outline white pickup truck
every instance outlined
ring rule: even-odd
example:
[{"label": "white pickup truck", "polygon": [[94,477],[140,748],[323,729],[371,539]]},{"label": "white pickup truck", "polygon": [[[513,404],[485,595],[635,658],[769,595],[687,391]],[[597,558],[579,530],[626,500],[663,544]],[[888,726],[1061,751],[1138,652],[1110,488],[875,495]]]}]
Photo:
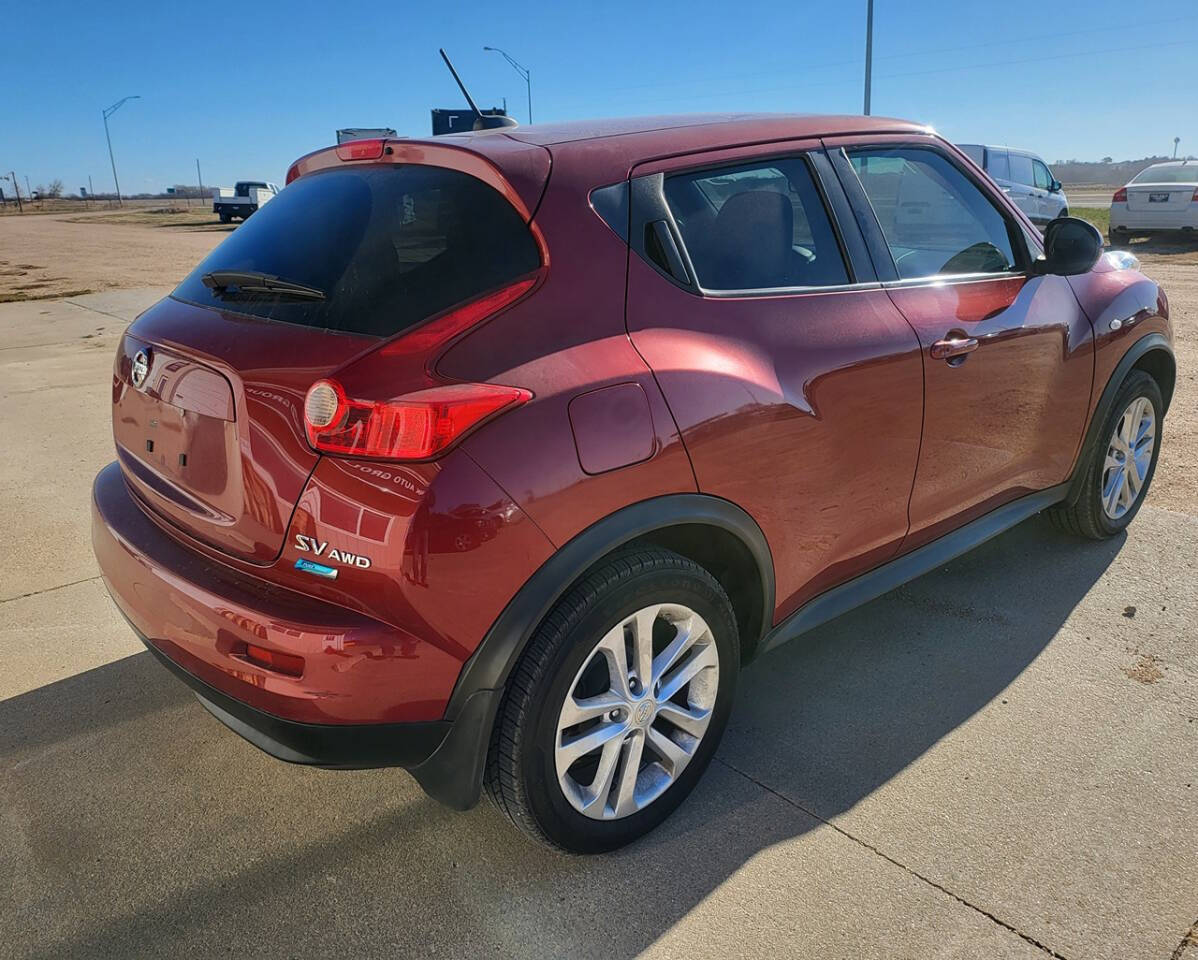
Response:
[{"label": "white pickup truck", "polygon": [[217,188],[213,198],[213,212],[218,214],[222,223],[229,223],[235,218],[245,219],[278,194],[280,188],[271,182],[259,181],[242,181],[236,183],[232,191],[227,188]]}]

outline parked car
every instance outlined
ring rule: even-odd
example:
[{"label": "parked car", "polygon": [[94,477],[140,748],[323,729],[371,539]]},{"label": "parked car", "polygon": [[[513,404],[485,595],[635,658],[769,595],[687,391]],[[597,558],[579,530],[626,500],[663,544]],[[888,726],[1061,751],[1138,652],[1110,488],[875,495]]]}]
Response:
[{"label": "parked car", "polygon": [[943,563],[1044,509],[1066,530],[1095,539],[1116,536],[1136,517],[1152,479],[1175,377],[1167,299],[1128,254],[1102,254],[1102,236],[1082,220],[1055,219],[1044,234],[955,148],[918,124],[862,117],[695,117],[538,126],[434,140],[357,142],[308,154],[290,168],[287,188],[127,329],[116,352],[112,397],[117,460],[95,478],[93,542],[107,588],[137,634],[220,721],[285,761],[335,767],[406,766],[430,795],[455,808],[470,808],[485,790],[514,823],[538,839],[576,851],[609,850],[645,834],[679,805],[708,765],[727,723],[739,671],[757,656]]},{"label": "parked car", "polygon": [[1060,182],[1055,177],[1046,162],[1037,155],[1028,151],[1007,147],[972,144],[960,144],[959,148],[991,176],[1025,214],[1036,223],[1042,225],[1054,219],[1069,215],[1068,199]]},{"label": "parked car", "polygon": [[1162,233],[1193,236],[1198,227],[1198,160],[1184,160],[1152,164],[1113,194],[1110,210],[1109,237],[1112,244],[1126,243],[1132,236]]},{"label": "parked car", "polygon": [[222,223],[229,223],[235,218],[245,220],[279,193],[279,188],[273,183],[262,181],[242,181],[236,183],[231,195],[225,193],[226,187],[216,192],[213,199],[213,212],[218,214]]}]

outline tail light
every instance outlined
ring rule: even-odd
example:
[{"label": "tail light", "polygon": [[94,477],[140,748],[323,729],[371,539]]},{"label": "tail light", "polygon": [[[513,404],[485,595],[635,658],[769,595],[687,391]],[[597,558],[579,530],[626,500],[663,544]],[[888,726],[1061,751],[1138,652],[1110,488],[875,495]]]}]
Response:
[{"label": "tail light", "polygon": [[[312,384],[305,397],[304,419],[308,442],[317,451],[337,455],[390,460],[424,460],[436,457],[489,418],[527,402],[533,395],[522,388],[486,383],[443,383],[430,373],[441,349],[467,330],[519,300],[535,286],[536,278],[526,278],[459,306],[371,352],[335,378],[324,378]],[[376,400],[380,384],[400,394]]]},{"label": "tail light", "polygon": [[1117,203],[1127,202],[1127,191],[1126,187],[1121,187],[1113,194],[1112,202]]},{"label": "tail light", "polygon": [[1198,203],[1198,188],[1195,188],[1194,192],[1192,196],[1191,201],[1192,202]]},{"label": "tail light", "polygon": [[310,444],[321,452],[374,459],[401,460],[424,460],[438,455],[479,424],[505,409],[520,405],[531,398],[531,393],[519,388],[483,383],[451,384],[422,390],[383,402],[349,399],[339,381],[324,378],[311,386],[305,400],[305,421]]}]

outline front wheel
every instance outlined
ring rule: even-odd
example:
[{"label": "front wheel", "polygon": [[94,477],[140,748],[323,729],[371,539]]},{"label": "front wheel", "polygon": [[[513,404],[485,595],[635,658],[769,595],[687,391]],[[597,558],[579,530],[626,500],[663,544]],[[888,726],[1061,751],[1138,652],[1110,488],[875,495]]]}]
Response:
[{"label": "front wheel", "polygon": [[1105,539],[1116,535],[1128,526],[1142,505],[1155,471],[1160,448],[1163,402],[1157,381],[1144,371],[1133,370],[1125,380],[1092,449],[1085,452],[1086,459],[1079,467],[1083,474],[1080,492],[1068,501],[1050,510],[1048,515],[1061,530],[1094,539]]},{"label": "front wheel", "polygon": [[635,840],[661,823],[690,793],[712,757],[728,720],[739,666],[739,640],[731,605],[721,585],[704,568],[668,550],[646,548],[619,553],[601,564],[566,594],[536,631],[514,671],[497,718],[487,763],[486,788],[493,801],[516,825],[537,840],[575,853],[608,852]]}]

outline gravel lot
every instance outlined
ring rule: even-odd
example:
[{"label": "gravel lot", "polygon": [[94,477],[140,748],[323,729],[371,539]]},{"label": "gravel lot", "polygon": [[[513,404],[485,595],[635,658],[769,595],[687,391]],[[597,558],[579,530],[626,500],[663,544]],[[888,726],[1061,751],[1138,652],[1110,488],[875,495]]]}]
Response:
[{"label": "gravel lot", "polygon": [[1153,491],[1127,535],[1099,544],[1067,539],[1036,518],[957,561],[767,657],[746,671],[730,731],[698,793],[653,837],[613,856],[585,859],[549,854],[527,843],[486,806],[457,815],[426,799],[403,771],[325,772],[276,763],[222,728],[135,641],[99,583],[89,544],[88,495],[92,475],[112,458],[107,394],[113,348],[126,322],[175,283],[222,234],[202,224],[111,223],[99,215],[80,223],[52,217],[0,218],[0,293],[18,286],[7,271],[30,263],[67,288],[106,292],[0,305],[0,497],[7,521],[0,580],[0,957],[161,956],[728,957],[1028,957],[1198,960],[1198,738],[1198,266],[1142,248],[1146,271],[1166,284],[1173,308],[1180,376]]}]

